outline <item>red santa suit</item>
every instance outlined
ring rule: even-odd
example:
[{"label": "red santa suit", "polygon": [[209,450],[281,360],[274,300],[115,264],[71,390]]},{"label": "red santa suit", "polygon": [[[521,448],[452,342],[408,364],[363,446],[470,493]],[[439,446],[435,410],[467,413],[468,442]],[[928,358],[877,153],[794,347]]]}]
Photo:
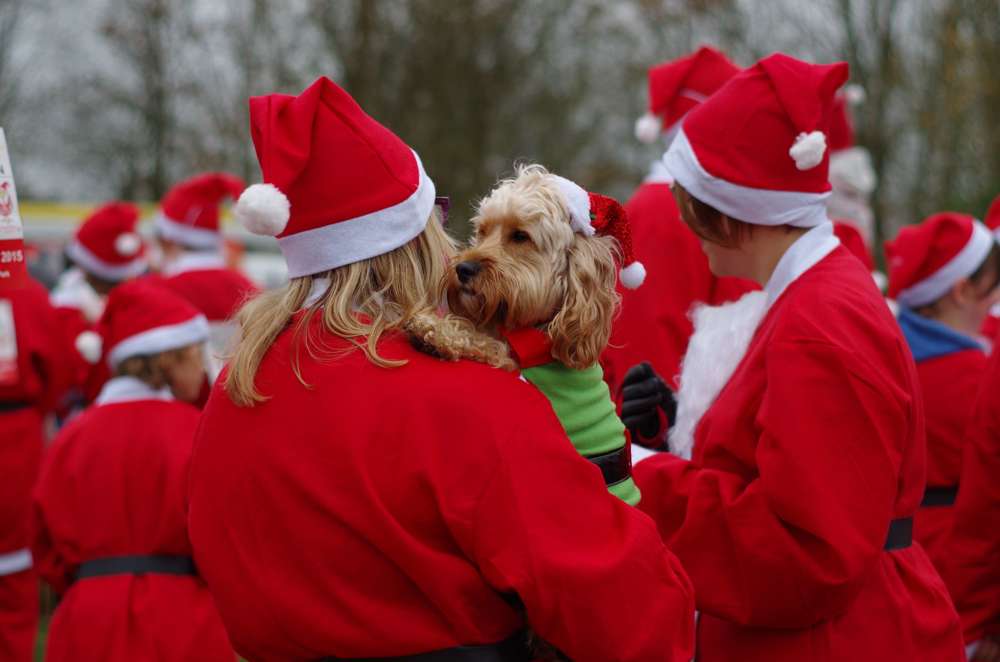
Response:
[{"label": "red santa suit", "polygon": [[96,335],[96,323],[104,309],[104,298],[97,293],[86,280],[84,273],[108,283],[117,284],[139,277],[148,270],[148,262],[145,245],[137,231],[141,211],[133,204],[115,201],[102,204],[84,219],[66,250],[67,255],[75,266],[63,275],[52,292],[51,301],[59,317],[59,328],[72,360],[74,391],[71,395],[70,408],[90,402],[94,399],[109,376],[106,364],[100,361],[100,349]]},{"label": "red santa suit", "polygon": [[[639,507],[650,515],[691,576],[700,613],[696,646],[700,662],[739,660],[747,662],[874,660],[960,661],[964,658],[957,616],[941,580],[919,544],[911,544],[912,517],[923,495],[925,462],[923,415],[915,369],[902,335],[868,271],[840,245],[826,216],[826,159],[822,136],[826,106],[847,74],[846,65],[811,65],[777,53],[738,75],[688,118],[666,157],[666,165],[687,191],[727,215],[761,224],[811,228],[784,252],[763,290],[724,308],[698,311],[678,394],[678,421],[670,435],[670,448],[683,457],[663,453],[637,463],[633,472],[644,497]],[[726,136],[736,126],[745,140]]]},{"label": "red santa suit", "polygon": [[223,239],[220,226],[219,206],[223,199],[238,197],[245,184],[237,177],[224,173],[204,173],[178,183],[164,197],[154,223],[159,236],[182,247],[184,251],[163,265],[162,274],[168,287],[186,299],[205,315],[212,327],[209,344],[212,378],[221,370],[221,359],[235,330],[231,319],[245,300],[258,292],[257,286],[244,275],[226,266],[222,252]]},{"label": "red santa suit", "polygon": [[[602,365],[613,396],[617,397],[626,371],[635,364],[646,361],[676,389],[676,378],[692,329],[689,312],[696,303],[717,304],[736,299],[746,292],[758,288],[753,282],[731,278],[718,278],[712,274],[697,237],[682,221],[671,190],[672,178],[661,161],[657,161],[644,181],[626,204],[636,258],[646,266],[646,283],[639,289],[619,289],[622,297],[621,311],[615,321],[609,346],[602,356]],[[637,121],[636,134],[642,142],[654,142],[662,136],[669,142],[684,116],[740,70],[721,53],[709,47],[702,47],[690,55],[652,67],[648,74],[649,112]]]},{"label": "red santa suit", "polygon": [[[102,660],[222,661],[235,658],[211,597],[193,565],[186,524],[185,491],[198,410],[171,397],[169,389],[156,390],[134,377],[119,376],[107,381],[94,405],[63,428],[47,453],[34,497],[35,533],[33,548],[39,572],[62,597],[50,626],[45,658],[51,662],[87,659]],[[132,356],[153,355],[207,339],[207,324],[187,302],[149,281],[136,281],[115,287],[100,325],[112,368]]]},{"label": "red santa suit", "polygon": [[913,311],[935,302],[947,294],[958,281],[971,275],[981,267],[995,244],[994,236],[985,226],[968,215],[945,212],[931,216],[919,224],[903,228],[894,240],[886,244],[887,261],[890,266],[889,294],[899,305],[898,321],[916,362],[925,404],[928,457],[926,495],[915,519],[914,534],[939,570],[944,567],[954,512],[953,506],[959,486],[963,450],[976,399],[987,361],[983,346],[979,340]]},{"label": "red santa suit", "polygon": [[[574,660],[690,660],[694,604],[687,579],[646,516],[607,493],[600,470],[577,454],[544,396],[512,374],[477,363],[440,361],[415,351],[403,334],[392,332],[380,339],[378,354],[406,364],[390,369],[374,364],[350,342],[326,331],[320,315],[313,315],[304,330],[300,311],[265,352],[254,382],[267,401],[237,407],[218,381],[201,419],[190,476],[190,528],[198,567],[206,578],[238,651],[254,662],[372,658],[431,652],[430,661],[443,649],[500,642],[530,623],[535,633]],[[327,78],[320,79],[297,97],[273,95],[251,99],[251,128],[266,182],[244,191],[235,212],[252,231],[277,234],[292,278],[322,272],[400,247],[425,229],[434,205],[434,186],[414,152]],[[303,351],[298,331],[310,335],[323,356]],[[331,285],[318,278],[307,306],[315,304]]]},{"label": "red santa suit", "polygon": [[67,356],[57,331],[56,316],[48,301],[48,294],[40,284],[29,279],[21,289],[0,290],[0,477],[0,575],[0,659],[25,662],[32,659],[39,610],[37,581],[29,549],[30,535],[31,492],[37,476],[43,450],[43,416],[54,408],[68,385]]},{"label": "red santa suit", "polygon": [[1000,635],[1000,527],[996,526],[1000,518],[1000,437],[1000,353],[994,352],[989,360],[964,448],[960,486],[954,510],[954,522],[947,545],[942,571],[961,618],[966,643],[973,645],[985,635]]}]

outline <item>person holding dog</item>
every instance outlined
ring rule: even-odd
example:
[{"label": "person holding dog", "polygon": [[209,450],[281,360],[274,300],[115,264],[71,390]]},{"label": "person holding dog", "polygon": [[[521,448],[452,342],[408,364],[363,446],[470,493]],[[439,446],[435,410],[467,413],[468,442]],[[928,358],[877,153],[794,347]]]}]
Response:
[{"label": "person holding dog", "polygon": [[[694,332],[681,372],[677,422],[669,438],[670,451],[636,463],[634,476],[644,496],[639,507],[656,520],[662,535],[692,577],[700,615],[697,640],[699,662],[780,662],[784,661],[841,662],[848,659],[955,662],[965,659],[959,622],[944,585],[921,546],[912,542],[913,518],[924,492],[926,455],[923,409],[915,365],[899,328],[864,265],[839,244],[825,210],[829,191],[826,134],[835,92],[848,78],[847,64],[813,65],[776,53],[737,75],[687,117],[665,157],[683,218],[699,236],[714,274],[750,278],[764,287],[730,305],[696,311]],[[656,375],[625,385],[626,404],[658,406]]]},{"label": "person holding dog", "polygon": [[[690,660],[693,643],[693,598],[686,576],[645,515],[606,492],[600,470],[575,453],[545,398],[511,372],[473,361],[441,361],[414,348],[434,335],[466,333],[468,321],[437,315],[438,293],[454,249],[437,216],[434,186],[415,152],[361,109],[347,93],[325,77],[296,97],[276,94],[250,99],[251,131],[265,182],[248,187],[236,205],[236,216],[252,231],[277,237],[292,279],[286,287],[260,296],[240,310],[240,339],[204,410],[190,477],[190,527],[196,565],[208,583],[236,649],[251,662],[334,659],[513,661],[531,659],[525,629],[574,660]],[[510,364],[505,345],[486,338],[476,348],[493,365]]]}]

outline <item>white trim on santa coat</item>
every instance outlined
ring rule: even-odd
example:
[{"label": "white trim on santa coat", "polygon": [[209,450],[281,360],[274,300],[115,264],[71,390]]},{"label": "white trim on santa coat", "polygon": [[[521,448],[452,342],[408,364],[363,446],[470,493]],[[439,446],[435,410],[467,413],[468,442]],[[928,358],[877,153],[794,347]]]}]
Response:
[{"label": "white trim on santa coat", "polygon": [[695,198],[738,220],[759,225],[789,225],[802,228],[812,228],[828,222],[826,203],[831,191],[819,193],[762,189],[736,184],[710,174],[699,161],[682,127],[663,158],[665,165],[678,183]]},{"label": "white trim on santa coat", "polygon": [[184,251],[174,259],[165,264],[162,272],[164,276],[169,277],[186,272],[226,268],[224,256],[219,251]]},{"label": "white trim on santa coat", "polygon": [[674,454],[690,460],[697,426],[741,362],[764,315],[790,284],[832,252],[841,243],[833,232],[833,223],[827,222],[807,231],[783,254],[763,291],[747,293],[738,301],[720,306],[698,306],[691,312],[695,328],[682,363],[676,422],[669,431],[669,447]]},{"label": "white trim on santa coat", "polygon": [[174,399],[169,387],[155,389],[137,378],[130,376],[117,376],[105,383],[95,401],[96,406],[115,403],[149,400],[169,401]]},{"label": "white trim on santa coat", "polygon": [[26,548],[22,548],[6,553],[0,554],[0,577],[17,573],[31,568],[33,564],[33,558],[30,550]]}]

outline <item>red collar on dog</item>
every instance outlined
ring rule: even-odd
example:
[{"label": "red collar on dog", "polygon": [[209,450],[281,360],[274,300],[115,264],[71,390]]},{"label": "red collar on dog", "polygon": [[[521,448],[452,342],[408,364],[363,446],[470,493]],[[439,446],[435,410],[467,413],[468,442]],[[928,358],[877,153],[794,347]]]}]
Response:
[{"label": "red collar on dog", "polygon": [[508,343],[522,370],[550,363],[555,360],[551,354],[552,343],[549,337],[541,330],[531,327],[513,330],[501,329],[501,334]]}]

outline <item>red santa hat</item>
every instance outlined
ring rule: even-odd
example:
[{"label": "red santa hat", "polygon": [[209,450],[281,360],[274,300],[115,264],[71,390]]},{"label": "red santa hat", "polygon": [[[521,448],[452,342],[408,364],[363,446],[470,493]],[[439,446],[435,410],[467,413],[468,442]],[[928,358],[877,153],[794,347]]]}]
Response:
[{"label": "red santa hat", "polygon": [[851,109],[865,100],[865,90],[859,85],[853,84],[844,86],[835,96],[830,120],[828,144],[831,154],[853,147],[855,143],[854,126]]},{"label": "red santa hat", "polygon": [[998,195],[993,200],[984,218],[984,224],[996,234],[1000,234],[1000,195]]},{"label": "red santa hat", "polygon": [[574,231],[585,236],[611,236],[617,241],[622,257],[622,267],[619,274],[623,286],[630,289],[637,289],[644,281],[646,272],[643,264],[634,258],[630,227],[625,209],[615,200],[606,196],[588,192],[572,181],[557,175],[550,175],[554,180],[564,199],[565,206],[570,219],[570,223]]},{"label": "red santa hat", "polygon": [[226,198],[237,199],[245,185],[239,177],[225,173],[206,173],[192,177],[177,184],[167,193],[161,202],[160,212],[155,219],[156,230],[164,238],[192,249],[201,250],[218,248],[222,243],[219,219],[219,205]]},{"label": "red santa hat", "polygon": [[968,215],[951,212],[942,212],[931,216],[919,224],[903,228],[894,240],[886,244],[889,272],[888,295],[901,305],[912,308],[930,304],[945,295],[958,281],[971,275],[980,267],[993,247],[995,239],[985,225]]},{"label": "red santa hat", "polygon": [[115,201],[106,204],[93,211],[83,222],[78,229],[73,240],[66,249],[68,255],[79,268],[92,275],[109,282],[120,282],[137,276],[146,271],[148,265],[143,241],[137,231],[140,212],[136,206],[128,203]]},{"label": "red santa hat", "polygon": [[840,220],[834,220],[834,234],[839,238],[841,243],[846,249],[857,257],[866,267],[870,271],[875,271],[875,266],[873,257],[861,234],[853,224],[848,221]]},{"label": "red santa hat", "polygon": [[636,121],[635,136],[644,143],[653,143],[663,133],[669,133],[686,114],[710,96],[740,70],[722,52],[707,46],[703,46],[696,51],[684,57],[654,66],[648,70],[648,111]]},{"label": "red santa hat", "polygon": [[251,131],[265,184],[254,184],[242,193],[234,211],[238,219],[252,233],[276,236],[292,278],[315,274],[392,251],[412,240],[424,230],[435,203],[435,188],[416,153],[389,130],[367,115],[344,90],[323,76],[298,96],[274,94],[250,99]]},{"label": "red santa hat", "polygon": [[848,76],[848,64],[813,65],[782,54],[772,54],[737,75],[687,117],[663,160],[668,171],[692,196],[735,219],[759,225],[789,225],[806,228],[827,222],[826,201],[829,196],[827,134],[834,96]]},{"label": "red santa hat", "polygon": [[113,370],[125,360],[133,356],[151,355],[207,341],[209,332],[207,319],[187,301],[163,286],[150,279],[138,279],[121,285],[112,290],[108,297],[106,308],[98,324],[98,328],[107,362]]}]

